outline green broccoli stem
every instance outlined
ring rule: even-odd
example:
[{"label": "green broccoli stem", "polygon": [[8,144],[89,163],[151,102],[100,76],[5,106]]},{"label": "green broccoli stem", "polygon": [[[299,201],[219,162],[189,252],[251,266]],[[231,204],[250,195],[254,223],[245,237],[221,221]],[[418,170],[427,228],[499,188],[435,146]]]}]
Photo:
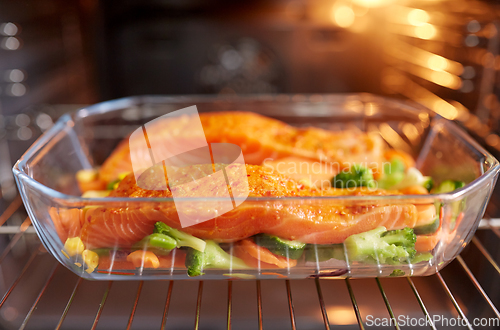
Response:
[{"label": "green broccoli stem", "polygon": [[291,259],[299,259],[303,253],[306,246],[306,244],[301,242],[290,240],[283,239],[276,236],[264,234],[259,234],[253,237],[256,244],[265,248],[266,248],[273,253]]},{"label": "green broccoli stem", "polygon": [[246,269],[251,268],[240,259],[231,255],[226,252],[215,242],[207,239],[205,248],[203,252],[190,248],[187,253],[185,263],[187,270],[188,276],[196,276],[203,275],[203,269],[211,268],[226,269]]},{"label": "green broccoli stem", "polygon": [[176,240],[169,236],[157,233],[155,233],[148,236],[149,240],[149,245],[160,248],[168,250],[171,250],[178,246]]},{"label": "green broccoli stem", "polygon": [[121,179],[117,179],[115,180],[114,180],[110,182],[106,185],[106,189],[108,190],[112,190],[116,189],[116,188],[122,180]]},{"label": "green broccoli stem", "polygon": [[412,258],[411,262],[414,264],[424,261],[428,261],[432,259],[433,257],[433,256],[431,253],[427,252],[424,253],[416,253],[416,255]]},{"label": "green broccoli stem", "polygon": [[326,261],[332,259],[345,260],[345,255],[344,248],[343,244],[330,244],[326,245],[308,244],[305,250],[305,260],[311,262],[321,262]]},{"label": "green broccoli stem", "polygon": [[177,247],[177,243],[176,240],[169,236],[157,233],[149,235],[144,238],[140,241],[134,244],[133,247],[135,249],[147,250],[151,250],[158,254],[163,255],[169,254],[171,250]]},{"label": "green broccoli stem", "polygon": [[170,227],[162,222],[156,222],[154,228],[154,233],[162,234],[168,236],[172,238],[177,242],[177,246],[179,247],[183,246],[192,248],[199,251],[203,252],[207,243],[203,240],[181,231]]},{"label": "green broccoli stem", "polygon": [[348,253],[349,260],[359,260],[366,256],[376,255],[377,246],[381,241],[379,240],[382,233],[386,232],[386,228],[382,226],[369,231],[359,234],[352,235],[347,238],[344,242],[344,246]]}]

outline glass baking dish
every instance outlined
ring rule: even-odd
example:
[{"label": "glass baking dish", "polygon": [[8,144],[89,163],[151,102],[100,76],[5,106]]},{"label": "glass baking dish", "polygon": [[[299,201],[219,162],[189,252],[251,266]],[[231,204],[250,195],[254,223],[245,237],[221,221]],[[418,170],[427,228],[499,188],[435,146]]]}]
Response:
[{"label": "glass baking dish", "polygon": [[[83,278],[101,280],[204,279],[250,279],[328,277],[335,278],[356,277],[419,276],[434,274],[455,258],[471,239],[482,217],[496,181],[499,169],[498,161],[452,122],[445,120],[414,104],[367,94],[340,94],[336,95],[288,95],[237,97],[224,98],[199,96],[177,97],[150,96],[126,98],[93,105],[65,115],[49,130],[32,145],[15,165],[13,169],[22,198],[36,231],[47,250],[63,265]],[[416,158],[416,167],[426,175],[430,175],[438,183],[448,179],[465,181],[464,187],[449,193],[424,195],[301,197],[248,197],[243,203],[251,207],[280,209],[315,206],[352,207],[406,205],[410,203],[417,206],[439,205],[439,234],[423,238],[435,241],[428,260],[396,264],[350,261],[347,254],[324,260],[320,256],[326,246],[310,244],[306,247],[307,255],[300,257],[294,267],[271,269],[259,265],[246,268],[204,269],[202,276],[188,277],[184,264],[184,250],[174,249],[170,254],[160,257],[160,264],[158,268],[132,267],[124,259],[131,251],[114,245],[100,253],[99,266],[91,272],[80,256],[69,256],[64,251],[64,239],[60,234],[61,219],[54,218],[79,213],[96,207],[113,208],[125,208],[165,206],[174,203],[173,198],[82,198],[75,178],[77,171],[100,166],[120,141],[142,125],[157,117],[195,104],[200,112],[235,110],[256,112],[299,127],[314,126],[331,130],[352,129],[378,133],[392,147],[406,150]],[[234,250],[234,243],[221,243],[221,247],[230,255]],[[218,202],[207,197],[204,202]]]}]

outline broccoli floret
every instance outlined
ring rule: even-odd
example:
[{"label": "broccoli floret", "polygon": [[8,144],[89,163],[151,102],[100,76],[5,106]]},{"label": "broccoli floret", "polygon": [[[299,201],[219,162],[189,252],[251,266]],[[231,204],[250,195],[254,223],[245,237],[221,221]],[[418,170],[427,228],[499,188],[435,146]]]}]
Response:
[{"label": "broccoli floret", "polygon": [[433,193],[446,193],[451,192],[457,189],[463,188],[465,186],[465,182],[461,181],[451,180],[444,180],[439,186],[434,189]]},{"label": "broccoli floret", "polygon": [[405,164],[399,158],[395,158],[390,161],[392,162],[384,164],[384,175],[377,181],[379,187],[384,189],[388,189],[402,181],[404,178]]},{"label": "broccoli floret", "polygon": [[416,236],[414,233],[412,228],[406,227],[403,229],[393,230],[382,233],[381,236],[385,242],[399,246],[410,247],[414,247],[416,240]]},{"label": "broccoli floret", "polygon": [[393,277],[404,276],[405,274],[405,272],[400,269],[394,269],[392,273],[388,276]]},{"label": "broccoli floret", "polygon": [[205,248],[206,242],[203,240],[181,231],[170,227],[162,222],[156,222],[154,228],[154,234],[160,234],[168,236],[172,238],[177,242],[177,246],[180,247],[184,246],[193,248],[194,249],[203,252]]},{"label": "broccoli floret", "polygon": [[[466,183],[462,181],[452,180],[445,180],[431,192],[438,194],[452,192],[458,189],[465,187]],[[465,204],[466,200],[465,199],[451,203],[452,213],[452,217],[451,222],[454,224],[458,216],[465,208]],[[436,204],[437,213],[438,215],[443,204]]]},{"label": "broccoli floret", "polygon": [[372,171],[368,168],[358,164],[354,164],[348,171],[342,171],[330,180],[333,187],[340,188],[352,188],[359,187],[363,186],[372,188],[376,186],[376,182],[374,181]]},{"label": "broccoli floret", "polygon": [[422,184],[425,189],[429,192],[431,191],[434,185],[434,180],[429,176],[425,176],[426,180]]},{"label": "broccoli floret", "polygon": [[411,228],[406,228],[398,230],[387,231],[385,227],[381,226],[372,230],[362,233],[349,236],[344,243],[348,257],[350,261],[356,261],[383,264],[391,264],[410,263],[411,259],[415,256],[416,252],[415,248],[416,236]]},{"label": "broccoli floret", "polygon": [[396,157],[396,158],[391,159],[390,163],[388,164],[384,164],[384,174],[389,175],[395,174],[398,173],[404,173],[406,167],[404,163],[401,159]]},{"label": "broccoli floret", "polygon": [[187,270],[188,276],[198,276],[203,274],[203,269],[211,268],[228,269],[245,269],[250,268],[242,260],[227,253],[215,242],[211,240],[207,240],[204,252],[189,248],[186,256],[185,263]]},{"label": "broccoli floret", "polygon": [[429,176],[423,176],[419,170],[415,168],[409,168],[407,171],[405,176],[402,181],[395,185],[390,188],[393,189],[401,189],[416,185],[425,187],[429,192],[433,185],[433,179]]}]

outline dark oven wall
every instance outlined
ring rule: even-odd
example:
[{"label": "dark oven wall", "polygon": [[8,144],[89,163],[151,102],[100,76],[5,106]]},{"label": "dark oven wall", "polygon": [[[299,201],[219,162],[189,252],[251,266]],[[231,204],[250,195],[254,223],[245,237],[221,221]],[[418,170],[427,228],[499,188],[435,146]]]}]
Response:
[{"label": "dark oven wall", "polygon": [[92,83],[92,66],[90,53],[85,43],[84,35],[86,16],[83,4],[90,1],[67,0],[1,0],[0,5],[0,180],[1,193],[5,199],[15,194],[15,187],[11,169],[12,163],[20,157],[26,149],[42,132],[50,127],[61,111],[57,109],[57,104],[87,104],[96,102],[98,98]]},{"label": "dark oven wall", "polygon": [[80,1],[76,0],[46,0],[42,1],[34,0],[3,0],[0,5],[0,100],[3,115],[11,114],[26,110],[29,105],[44,103],[84,103],[96,101],[90,82],[90,61],[84,45],[82,29],[83,18]]},{"label": "dark oven wall", "polygon": [[380,92],[379,84],[382,67],[382,35],[356,33],[327,22],[316,19],[307,1],[251,1],[234,3],[226,1],[113,1],[101,1],[101,37],[97,45],[100,61],[99,79],[102,96],[106,99],[139,94],[250,93],[315,93],[338,92]]}]

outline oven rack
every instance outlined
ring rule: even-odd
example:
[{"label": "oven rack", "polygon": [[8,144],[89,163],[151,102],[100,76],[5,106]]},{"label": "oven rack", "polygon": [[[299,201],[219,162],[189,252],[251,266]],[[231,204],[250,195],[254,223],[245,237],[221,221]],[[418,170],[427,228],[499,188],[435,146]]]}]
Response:
[{"label": "oven rack", "polygon": [[0,280],[0,327],[7,329],[218,329],[365,329],[393,318],[387,329],[399,329],[415,320],[425,325],[419,328],[441,329],[458,328],[436,318],[462,319],[463,329],[488,328],[495,329],[500,326],[500,313],[497,307],[500,301],[500,291],[497,284],[500,274],[500,229],[491,225],[497,223],[498,219],[485,219],[470,244],[460,256],[436,275],[421,278],[367,279],[330,280],[326,279],[292,280],[198,281],[134,281],[104,282],[83,280],[61,266],[45,250],[35,234],[18,195],[9,203],[0,216]]}]

